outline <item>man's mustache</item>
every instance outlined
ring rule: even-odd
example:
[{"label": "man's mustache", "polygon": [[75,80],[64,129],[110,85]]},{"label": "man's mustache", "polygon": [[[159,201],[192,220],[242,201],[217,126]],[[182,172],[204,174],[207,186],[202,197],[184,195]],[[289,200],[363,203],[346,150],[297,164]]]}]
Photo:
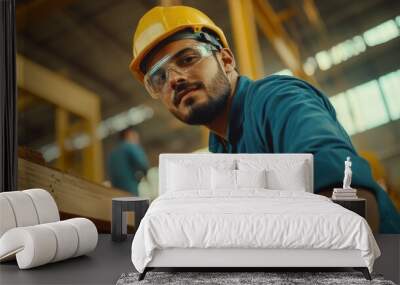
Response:
[{"label": "man's mustache", "polygon": [[184,83],[177,84],[174,90],[173,96],[172,99],[174,105],[177,106],[179,105],[180,101],[182,96],[181,95],[185,93],[186,90],[193,89],[198,89],[203,88],[205,87],[203,83],[201,82],[195,82],[191,83],[187,82],[182,82]]}]

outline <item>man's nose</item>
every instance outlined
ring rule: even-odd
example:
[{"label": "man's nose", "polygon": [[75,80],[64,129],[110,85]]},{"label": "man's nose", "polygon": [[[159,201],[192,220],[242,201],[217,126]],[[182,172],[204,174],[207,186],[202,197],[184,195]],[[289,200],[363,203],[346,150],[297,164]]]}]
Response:
[{"label": "man's nose", "polygon": [[181,81],[186,81],[186,75],[182,72],[176,70],[172,68],[171,67],[168,71],[168,79],[169,85],[172,90],[176,90],[175,89],[178,83],[179,84],[183,82]]}]

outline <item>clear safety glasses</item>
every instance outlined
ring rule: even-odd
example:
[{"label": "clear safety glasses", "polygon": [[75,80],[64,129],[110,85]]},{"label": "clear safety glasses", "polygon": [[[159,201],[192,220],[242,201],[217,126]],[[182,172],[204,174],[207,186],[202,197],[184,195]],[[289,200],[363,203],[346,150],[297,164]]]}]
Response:
[{"label": "clear safety glasses", "polygon": [[217,51],[217,48],[209,44],[200,44],[198,45],[184,48],[176,53],[172,55],[168,55],[164,57],[159,61],[145,74],[144,79],[144,84],[147,90],[152,97],[156,99],[160,98],[163,90],[169,79],[168,78],[170,70],[173,70],[174,72],[182,74],[189,71],[191,69],[205,58],[211,56],[213,51]]}]

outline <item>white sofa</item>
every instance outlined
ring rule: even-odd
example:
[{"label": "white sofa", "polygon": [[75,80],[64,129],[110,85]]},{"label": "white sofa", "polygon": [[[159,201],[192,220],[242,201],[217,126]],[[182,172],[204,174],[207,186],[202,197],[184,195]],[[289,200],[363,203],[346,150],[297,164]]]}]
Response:
[{"label": "white sofa", "polygon": [[20,269],[27,269],[77,256],[83,255],[95,249],[98,239],[98,233],[94,223],[85,218],[77,218],[61,221],[56,203],[50,193],[42,189],[28,189],[30,190],[5,192],[0,193],[0,262],[16,259]]}]

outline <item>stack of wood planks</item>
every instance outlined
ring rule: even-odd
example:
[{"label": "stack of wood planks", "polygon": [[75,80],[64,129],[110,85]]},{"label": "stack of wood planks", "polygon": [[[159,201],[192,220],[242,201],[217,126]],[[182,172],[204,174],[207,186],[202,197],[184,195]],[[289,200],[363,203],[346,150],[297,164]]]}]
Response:
[{"label": "stack of wood planks", "polygon": [[[47,190],[54,198],[59,208],[61,219],[76,217],[85,217],[91,219],[96,225],[100,232],[110,232],[110,224],[112,216],[112,198],[117,197],[133,196],[130,193],[114,188],[91,182],[83,178],[54,169],[39,162],[34,162],[20,156],[18,160],[18,190],[34,188],[41,188]],[[128,224],[133,226],[134,220],[133,213],[128,218]]]}]

